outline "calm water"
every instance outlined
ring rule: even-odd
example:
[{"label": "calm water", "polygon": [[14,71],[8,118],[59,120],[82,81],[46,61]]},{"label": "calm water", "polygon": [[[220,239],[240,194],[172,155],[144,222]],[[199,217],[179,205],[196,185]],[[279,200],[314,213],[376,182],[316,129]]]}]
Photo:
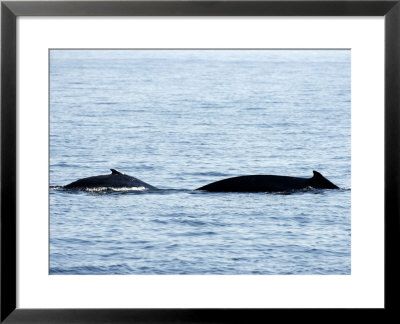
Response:
[{"label": "calm water", "polygon": [[[350,198],[351,194],[351,136],[350,51],[343,50],[96,50],[51,50],[50,58],[50,274],[350,274],[351,254]],[[318,190],[288,194],[240,193],[205,193],[192,190],[208,183],[228,177],[251,174],[269,174],[312,177],[312,170],[318,170],[342,190]],[[134,190],[95,192],[62,190],[57,187],[84,177],[110,173],[109,168],[115,168],[164,190],[153,192]]]}]

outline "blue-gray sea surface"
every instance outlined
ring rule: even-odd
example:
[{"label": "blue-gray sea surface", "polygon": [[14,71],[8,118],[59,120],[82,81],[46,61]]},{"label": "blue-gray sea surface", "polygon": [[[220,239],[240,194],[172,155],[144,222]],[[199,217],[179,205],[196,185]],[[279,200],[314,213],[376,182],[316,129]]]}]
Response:
[{"label": "blue-gray sea surface", "polygon": [[[351,274],[351,133],[350,50],[50,50],[50,214],[50,274],[276,274]],[[283,194],[251,193],[206,193],[192,190],[208,183],[232,176],[266,174],[311,177],[313,170],[317,170],[342,189],[338,190],[315,190]],[[66,191],[58,187],[84,177],[110,173],[109,168],[115,168],[164,190],[158,191],[126,190],[90,191]]]}]

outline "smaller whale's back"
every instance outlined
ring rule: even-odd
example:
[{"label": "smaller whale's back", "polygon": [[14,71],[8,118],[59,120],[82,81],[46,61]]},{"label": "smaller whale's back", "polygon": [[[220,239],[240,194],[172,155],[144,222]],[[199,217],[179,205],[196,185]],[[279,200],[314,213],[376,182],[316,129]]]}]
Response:
[{"label": "smaller whale's back", "polygon": [[66,189],[80,189],[89,188],[87,189],[96,188],[138,188],[153,189],[157,189],[149,184],[142,181],[134,177],[125,174],[115,169],[111,169],[112,173],[107,175],[101,175],[84,178],[80,179],[69,184],[63,187]]},{"label": "smaller whale's back", "polygon": [[252,175],[242,176],[224,179],[204,186],[195,190],[200,190],[212,192],[280,192],[301,190],[309,188],[320,189],[338,189],[338,187],[324,177],[317,171],[313,171],[314,175],[312,178],[301,178],[285,176],[271,175]]}]

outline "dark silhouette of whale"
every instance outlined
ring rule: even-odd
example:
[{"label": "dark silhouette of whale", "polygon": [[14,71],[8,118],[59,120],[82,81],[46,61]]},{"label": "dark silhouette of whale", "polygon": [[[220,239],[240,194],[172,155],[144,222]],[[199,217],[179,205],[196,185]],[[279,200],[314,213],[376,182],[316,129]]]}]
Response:
[{"label": "dark silhouette of whale", "polygon": [[[285,176],[269,175],[251,175],[234,177],[225,179],[205,185],[194,190],[199,190],[211,192],[284,192],[308,189],[340,189],[337,186],[324,177],[318,171],[313,171],[313,177],[309,178],[301,178]],[[94,176],[80,179],[64,186],[65,189],[117,188],[141,188],[155,190],[159,189],[134,177],[125,174],[115,169],[110,169],[112,174]]]},{"label": "dark silhouette of whale", "polygon": [[155,190],[158,189],[149,184],[142,181],[134,177],[125,174],[115,169],[110,169],[112,173],[107,175],[101,175],[84,178],[80,179],[69,184],[62,188],[69,189],[74,189],[97,188],[131,188],[135,187]]},{"label": "dark silhouette of whale", "polygon": [[340,189],[337,186],[324,177],[317,171],[313,171],[313,177],[309,178],[301,178],[285,176],[269,175],[251,175],[234,177],[225,179],[211,183],[196,189],[196,190],[200,190],[212,192],[284,192],[308,189]]}]

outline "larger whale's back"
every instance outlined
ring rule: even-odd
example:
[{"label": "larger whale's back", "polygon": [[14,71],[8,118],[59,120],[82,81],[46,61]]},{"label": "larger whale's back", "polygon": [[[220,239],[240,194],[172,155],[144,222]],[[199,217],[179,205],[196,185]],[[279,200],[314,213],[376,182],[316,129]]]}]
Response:
[{"label": "larger whale's back", "polygon": [[250,175],[246,176],[241,176],[224,179],[204,186],[195,190],[201,190],[213,192],[277,192],[291,190],[298,190],[307,187],[307,179],[297,178],[285,176],[267,175]]},{"label": "larger whale's back", "polygon": [[311,178],[302,178],[286,176],[272,175],[249,175],[229,178],[214,182],[196,189],[197,190],[202,190],[212,192],[280,192],[300,190],[308,188],[323,189],[338,189],[338,187],[324,177],[317,171],[313,171],[315,175]]}]

